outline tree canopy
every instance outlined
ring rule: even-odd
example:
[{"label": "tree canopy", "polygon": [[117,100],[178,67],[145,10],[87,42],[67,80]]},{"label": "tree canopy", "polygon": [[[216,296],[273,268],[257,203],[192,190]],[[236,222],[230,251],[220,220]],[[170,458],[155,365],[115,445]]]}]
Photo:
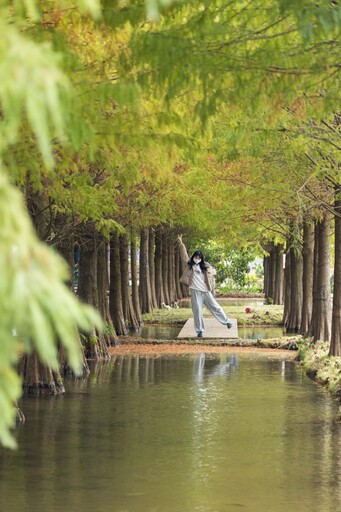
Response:
[{"label": "tree canopy", "polygon": [[101,321],[92,311],[78,303],[64,284],[68,275],[60,258],[36,239],[18,190],[40,193],[51,220],[45,240],[52,245],[62,234],[52,226],[57,215],[67,215],[73,226],[91,220],[106,237],[113,231],[167,223],[200,237],[219,238],[233,246],[256,247],[266,238],[284,240],[291,219],[301,218],[303,210],[316,217],[331,201],[329,186],[340,185],[338,154],[340,147],[339,99],[339,71],[341,6],[337,2],[304,0],[207,1],[137,0],[126,1],[66,0],[60,3],[35,1],[3,2],[0,11],[0,162],[2,267],[5,271],[0,306],[2,323],[0,399],[4,413],[0,423],[0,442],[14,446],[8,431],[14,419],[12,405],[20,395],[20,384],[14,369],[19,352],[36,349],[45,363],[56,366],[56,341],[61,340],[68,350],[72,366],[77,369],[79,355],[74,331],[77,325],[84,329]]}]

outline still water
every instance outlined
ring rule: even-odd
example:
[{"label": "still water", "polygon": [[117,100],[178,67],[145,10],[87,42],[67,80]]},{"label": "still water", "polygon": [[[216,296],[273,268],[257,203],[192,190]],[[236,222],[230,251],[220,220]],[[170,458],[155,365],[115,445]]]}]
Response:
[{"label": "still water", "polygon": [[[133,330],[129,332],[129,336],[136,336],[148,339],[155,339],[168,340],[177,338],[183,326],[178,326],[146,324],[138,330]],[[283,327],[264,326],[242,327],[238,326],[238,336],[242,339],[259,339],[278,338],[287,335]]]},{"label": "still water", "polygon": [[66,395],[53,399],[24,398],[21,404],[28,420],[17,432],[19,447],[18,452],[0,451],[0,512],[236,512],[332,512],[341,510],[341,429],[337,419],[337,405],[326,392],[309,380],[295,363],[268,353],[259,354],[197,355],[148,357],[119,356],[106,365],[96,367],[87,381],[68,381]]}]

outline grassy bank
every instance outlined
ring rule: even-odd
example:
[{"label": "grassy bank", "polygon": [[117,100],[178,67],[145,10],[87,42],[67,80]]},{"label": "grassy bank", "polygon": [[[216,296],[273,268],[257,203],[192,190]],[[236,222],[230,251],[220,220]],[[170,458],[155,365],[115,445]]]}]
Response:
[{"label": "grassy bank", "polygon": [[[260,304],[251,308],[251,312],[248,313],[244,310],[248,307],[246,302],[244,306],[222,306],[227,315],[231,318],[236,318],[237,322],[240,327],[247,326],[265,325],[268,326],[277,326],[281,325],[283,314],[283,306],[269,305]],[[164,309],[155,310],[142,316],[145,323],[179,325],[183,325],[188,319],[192,317],[192,312],[190,307],[180,307],[182,308]],[[205,308],[204,311],[204,316],[207,317],[212,316]]]},{"label": "grassy bank", "polygon": [[297,344],[298,336],[288,337],[261,339],[211,339],[207,338],[203,339],[197,338],[192,338],[170,339],[164,340],[148,338],[148,339],[135,336],[121,336],[119,345],[132,345],[175,346],[186,345],[190,346],[203,347],[209,346],[212,347],[234,347],[274,349],[292,350],[297,351]]},{"label": "grassy bank", "polygon": [[298,358],[305,369],[306,373],[313,379],[324,386],[335,396],[339,399],[341,399],[341,357],[331,357],[328,355],[329,351],[329,342],[325,342],[319,341],[315,343],[311,343],[310,340],[302,340],[298,342]]}]

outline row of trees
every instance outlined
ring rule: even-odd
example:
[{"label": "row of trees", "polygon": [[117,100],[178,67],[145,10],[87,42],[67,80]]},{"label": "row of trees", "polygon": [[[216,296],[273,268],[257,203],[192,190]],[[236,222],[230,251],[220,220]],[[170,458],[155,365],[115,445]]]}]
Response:
[{"label": "row of trees", "polygon": [[[290,299],[299,294],[290,292],[299,280],[293,274],[302,243],[301,230],[307,221],[323,225],[326,211],[335,217],[335,297],[340,279],[339,246],[339,91],[340,7],[334,2],[256,0],[251,3],[235,0],[222,6],[221,1],[168,3],[169,11],[159,12],[162,2],[140,1],[108,4],[85,0],[55,6],[54,2],[4,2],[1,15],[0,84],[0,166],[3,195],[3,266],[6,270],[0,315],[6,319],[2,340],[0,378],[6,413],[0,421],[0,438],[9,445],[8,426],[13,419],[11,404],[19,395],[20,383],[14,374],[18,353],[39,350],[33,364],[24,357],[22,371],[28,383],[39,382],[41,360],[57,374],[49,378],[48,390],[61,386],[57,360],[66,368],[64,345],[68,346],[73,370],[81,361],[80,341],[85,344],[87,357],[105,356],[111,336],[139,323],[139,312],[179,296],[177,280],[172,276],[178,272],[174,236],[179,231],[191,238],[211,238],[229,243],[231,247],[261,247],[285,245],[290,275],[285,278],[285,321],[290,329],[307,329],[301,321],[291,319],[298,307]],[[79,295],[101,312],[107,326],[105,330],[98,317],[80,305],[61,283],[65,278],[65,267],[55,254],[58,250],[70,264],[74,241],[81,244]],[[127,244],[133,257],[136,239],[141,249],[140,292],[136,287],[136,276],[127,276]],[[40,239],[55,248],[55,252],[45,251],[33,235],[20,206],[18,190],[24,192],[28,210]],[[337,342],[339,302],[334,299],[332,346]],[[326,263],[323,244],[318,249],[319,264]],[[131,299],[126,289],[130,278],[134,287]],[[109,277],[107,263],[109,243],[111,261]],[[23,338],[12,338],[15,327]],[[15,385],[9,385],[8,368]],[[105,293],[110,279],[109,302]]]}]

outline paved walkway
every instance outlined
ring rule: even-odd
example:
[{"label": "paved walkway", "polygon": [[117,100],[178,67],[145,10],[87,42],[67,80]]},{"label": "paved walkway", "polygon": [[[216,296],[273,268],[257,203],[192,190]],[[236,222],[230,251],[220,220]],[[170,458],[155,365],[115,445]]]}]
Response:
[{"label": "paved walkway", "polygon": [[[205,330],[203,334],[203,338],[235,339],[238,338],[238,328],[236,319],[229,319],[232,324],[232,329],[227,329],[227,327],[221,324],[213,317],[206,318],[205,316],[204,320],[205,324]],[[194,323],[193,318],[190,318],[183,327],[179,334],[178,333],[178,338],[196,338],[197,336],[196,332],[194,328]]]}]

